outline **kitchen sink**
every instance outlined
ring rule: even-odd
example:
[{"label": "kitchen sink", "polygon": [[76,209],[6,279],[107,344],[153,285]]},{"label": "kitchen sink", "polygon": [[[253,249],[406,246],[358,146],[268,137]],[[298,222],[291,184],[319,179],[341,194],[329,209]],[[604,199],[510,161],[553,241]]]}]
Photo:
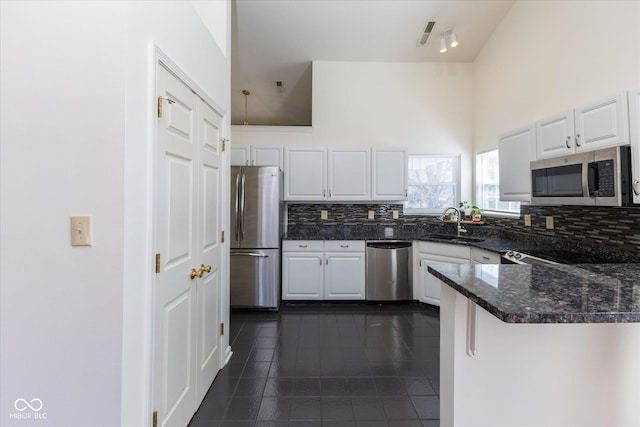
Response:
[{"label": "kitchen sink", "polygon": [[481,242],[486,239],[478,237],[462,236],[459,237],[455,235],[445,234],[440,234],[434,233],[436,234],[427,234],[422,236],[423,240],[424,239],[444,240],[456,243],[475,242]]}]

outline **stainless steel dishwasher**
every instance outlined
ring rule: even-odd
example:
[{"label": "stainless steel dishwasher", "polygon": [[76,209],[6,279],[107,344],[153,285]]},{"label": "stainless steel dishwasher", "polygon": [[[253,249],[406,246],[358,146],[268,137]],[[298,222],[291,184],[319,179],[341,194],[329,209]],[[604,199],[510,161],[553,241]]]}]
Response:
[{"label": "stainless steel dishwasher", "polygon": [[413,299],[412,278],[412,243],[408,241],[367,241],[366,246],[366,301],[400,301]]}]

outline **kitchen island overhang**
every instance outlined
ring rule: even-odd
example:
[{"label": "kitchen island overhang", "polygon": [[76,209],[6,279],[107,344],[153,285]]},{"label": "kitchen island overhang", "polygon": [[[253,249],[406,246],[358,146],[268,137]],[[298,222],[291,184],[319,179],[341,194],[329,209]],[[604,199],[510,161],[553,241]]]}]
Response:
[{"label": "kitchen island overhang", "polygon": [[624,264],[536,266],[475,264],[430,266],[428,271],[442,281],[440,366],[441,398],[441,426],[640,426],[640,264]]}]

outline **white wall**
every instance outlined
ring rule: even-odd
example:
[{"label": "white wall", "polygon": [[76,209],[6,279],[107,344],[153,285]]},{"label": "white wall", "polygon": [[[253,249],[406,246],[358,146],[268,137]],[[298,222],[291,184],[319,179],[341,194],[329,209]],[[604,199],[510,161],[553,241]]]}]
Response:
[{"label": "white wall", "polygon": [[471,176],[472,124],[472,65],[467,63],[386,63],[313,61],[313,123],[312,130],[276,132],[260,127],[254,131],[238,125],[232,128],[232,144],[266,144],[336,146],[397,146],[408,147],[411,154],[462,154],[462,194],[464,199],[470,190]]},{"label": "white wall", "polygon": [[572,108],[640,85],[640,1],[521,1],[515,3],[473,63],[473,115],[474,153],[496,148],[500,134]]},{"label": "white wall", "polygon": [[[34,422],[41,426],[144,426],[150,424],[150,357],[153,236],[154,103],[152,40],[224,111],[229,111],[230,64],[189,2],[1,2],[0,7],[1,100],[0,213],[1,356],[0,425],[29,425],[26,421],[8,419],[16,399],[41,399],[48,419]],[[74,249],[69,245],[69,215],[93,214],[94,246]],[[227,6],[225,19],[227,36],[230,13]]]},{"label": "white wall", "polygon": [[[1,144],[0,221],[2,233],[0,253],[1,311],[1,388],[0,423],[4,426],[32,424],[55,426],[116,426],[120,421],[122,339],[124,167],[126,48],[126,8],[123,2],[4,2],[0,3],[1,29]],[[73,213],[93,215],[93,247],[70,247],[70,217]],[[32,423],[8,418],[15,411],[14,401],[20,399],[41,399],[47,419]]]}]

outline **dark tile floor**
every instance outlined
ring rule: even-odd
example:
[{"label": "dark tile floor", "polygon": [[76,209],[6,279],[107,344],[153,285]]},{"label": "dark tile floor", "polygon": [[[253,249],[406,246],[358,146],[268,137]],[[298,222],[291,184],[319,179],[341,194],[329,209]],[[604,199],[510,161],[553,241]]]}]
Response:
[{"label": "dark tile floor", "polygon": [[233,355],[227,366],[220,371],[202,404],[190,423],[189,427],[277,427],[318,427],[322,426],[345,427],[439,427],[439,311],[422,304],[358,305],[337,305],[284,305],[278,313],[232,311],[230,334]]}]

